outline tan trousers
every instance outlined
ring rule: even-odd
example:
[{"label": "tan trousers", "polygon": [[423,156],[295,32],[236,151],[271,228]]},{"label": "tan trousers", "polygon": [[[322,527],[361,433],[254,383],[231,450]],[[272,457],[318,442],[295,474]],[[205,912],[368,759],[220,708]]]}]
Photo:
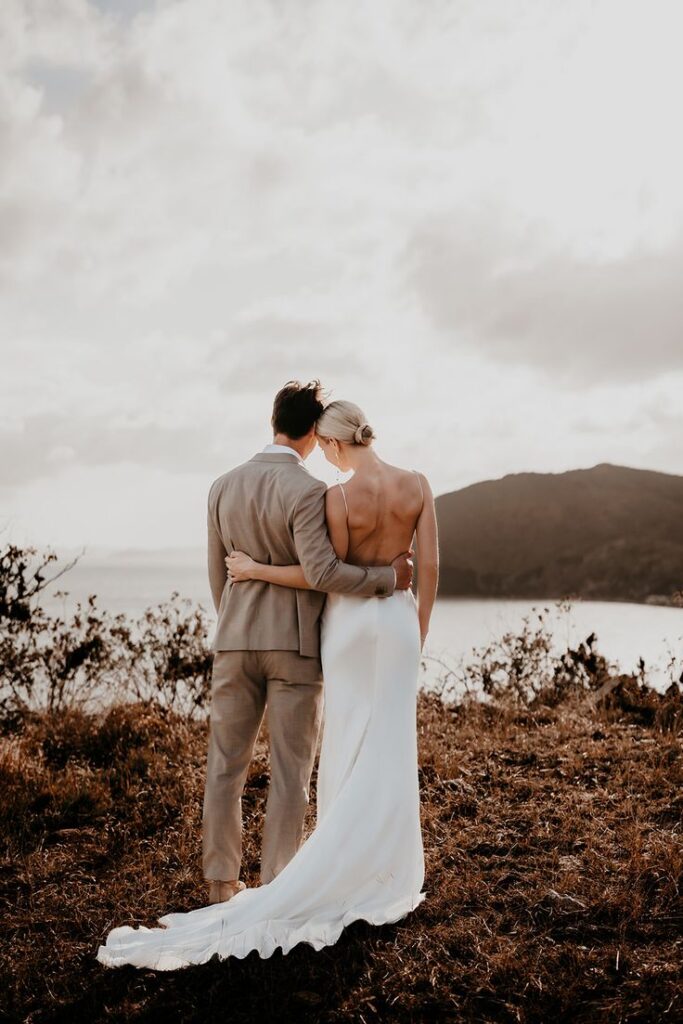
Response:
[{"label": "tan trousers", "polygon": [[216,651],[213,664],[207,773],[203,809],[203,871],[205,879],[230,880],[239,878],[242,855],[242,822],[241,799],[255,743],[266,708],[270,747],[271,772],[263,835],[260,878],[262,885],[271,881],[293,857],[302,842],[303,823],[309,799],[309,787],[322,715],[322,676],[319,658],[303,657],[294,651]]}]

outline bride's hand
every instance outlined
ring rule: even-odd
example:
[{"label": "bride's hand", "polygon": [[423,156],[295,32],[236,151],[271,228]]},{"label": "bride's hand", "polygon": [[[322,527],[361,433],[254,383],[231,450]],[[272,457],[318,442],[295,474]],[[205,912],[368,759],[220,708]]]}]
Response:
[{"label": "bride's hand", "polygon": [[229,577],[232,582],[246,581],[255,578],[255,573],[258,563],[245,553],[238,551],[233,551],[224,559],[228,570]]}]

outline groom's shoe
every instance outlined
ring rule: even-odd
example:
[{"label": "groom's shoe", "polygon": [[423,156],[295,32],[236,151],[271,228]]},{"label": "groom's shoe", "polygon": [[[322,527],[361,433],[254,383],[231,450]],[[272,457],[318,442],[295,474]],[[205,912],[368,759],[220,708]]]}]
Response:
[{"label": "groom's shoe", "polygon": [[229,901],[238,891],[243,891],[246,887],[245,883],[239,880],[224,881],[214,880],[209,880],[209,904],[214,904]]}]

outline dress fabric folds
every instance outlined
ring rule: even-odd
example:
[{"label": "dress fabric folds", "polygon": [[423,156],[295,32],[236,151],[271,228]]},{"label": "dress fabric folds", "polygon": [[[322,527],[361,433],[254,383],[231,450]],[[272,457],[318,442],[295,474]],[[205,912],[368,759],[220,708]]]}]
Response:
[{"label": "dress fabric folds", "polygon": [[410,589],[384,597],[367,598],[337,594],[328,595],[321,624],[321,651],[324,680],[324,719],[318,774],[316,827],[282,871],[268,884],[240,892],[227,902],[159,918],[160,927],[114,927],[98,950],[97,959],[109,968],[127,964],[159,970],[171,970],[208,961],[214,956],[243,958],[253,951],[266,959],[279,947],[285,954],[302,941],[317,949],[336,943],[344,927],[359,919],[378,925],[400,920],[423,901],[424,860],[420,820],[416,725],[416,702],[420,649],[416,602]]}]

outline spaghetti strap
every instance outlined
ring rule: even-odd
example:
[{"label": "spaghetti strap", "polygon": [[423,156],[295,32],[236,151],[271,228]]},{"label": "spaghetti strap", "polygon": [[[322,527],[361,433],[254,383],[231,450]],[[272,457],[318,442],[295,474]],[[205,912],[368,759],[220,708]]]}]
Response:
[{"label": "spaghetti strap", "polygon": [[348,524],[348,504],[343,485],[344,484],[340,483],[338,485],[340,489],[344,501],[346,512],[346,519]]}]

